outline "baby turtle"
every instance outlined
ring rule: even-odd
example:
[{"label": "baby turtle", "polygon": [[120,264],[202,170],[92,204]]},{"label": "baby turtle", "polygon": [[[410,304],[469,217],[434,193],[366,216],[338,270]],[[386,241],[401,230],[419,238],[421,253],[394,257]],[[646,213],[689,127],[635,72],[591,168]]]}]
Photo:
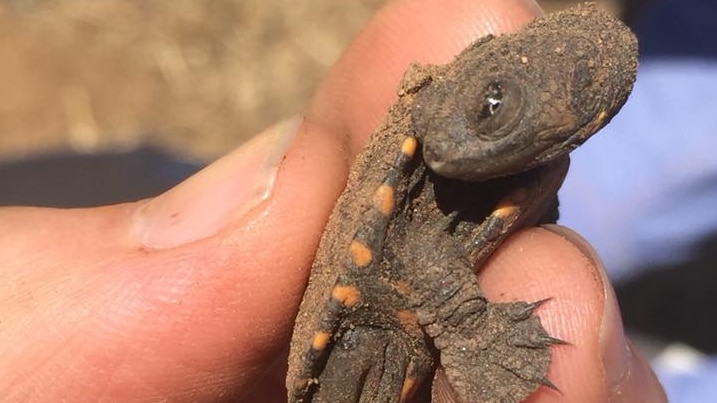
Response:
[{"label": "baby turtle", "polygon": [[634,82],[637,60],[637,40],[624,25],[590,3],[538,19],[516,34],[479,39],[445,66],[410,66],[400,84],[398,101],[390,108],[386,122],[372,137],[365,151],[359,157],[322,237],[293,333],[287,382],[289,402],[384,402],[431,401],[430,381],[439,365],[456,394],[465,402],[519,402],[542,385],[554,387],[546,377],[552,345],[560,341],[548,335],[534,312],[541,302],[491,303],[485,299],[474,274],[506,237],[518,229],[556,219],[557,191],[567,170],[568,153],[605,125],[624,104]]}]

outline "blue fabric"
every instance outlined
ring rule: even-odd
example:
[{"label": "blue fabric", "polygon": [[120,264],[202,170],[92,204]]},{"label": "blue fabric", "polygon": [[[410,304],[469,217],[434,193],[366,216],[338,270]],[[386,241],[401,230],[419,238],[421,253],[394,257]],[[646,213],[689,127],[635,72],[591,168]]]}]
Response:
[{"label": "blue fabric", "polygon": [[574,153],[571,171],[561,193],[561,222],[578,230],[594,245],[602,257],[610,274],[617,280],[634,273],[637,267],[678,262],[688,256],[694,243],[706,234],[717,230],[717,0],[663,0],[651,2],[632,24],[639,39],[641,62],[633,95],[622,111],[607,128]]},{"label": "blue fabric", "polygon": [[667,366],[655,365],[655,371],[658,377],[661,381],[667,393],[668,401],[674,403],[696,403],[717,402],[717,359],[712,358],[678,369]]},{"label": "blue fabric", "polygon": [[641,54],[645,57],[663,58],[704,58],[713,59],[717,58],[717,47],[715,43],[717,30],[717,3],[713,0],[652,0],[645,6],[645,10],[632,25],[640,39]]},{"label": "blue fabric", "polygon": [[657,263],[674,262],[687,257],[696,240],[717,229],[717,61],[701,60],[678,61],[650,59],[641,64],[633,94],[621,113],[599,134],[573,153],[570,172],[561,192],[561,223],[576,229],[595,246],[612,277],[618,280],[624,276],[634,274],[634,269]]},{"label": "blue fabric", "polygon": [[[654,2],[632,23],[640,41],[641,63],[633,95],[622,111],[605,130],[574,153],[571,169],[561,193],[561,222],[583,234],[596,248],[611,276],[618,281],[634,274],[638,268],[679,262],[689,257],[692,248],[703,236],[717,233],[717,0],[663,0]],[[717,357],[713,356],[685,370],[675,370],[677,362],[668,360],[655,362],[655,370],[666,391],[669,401],[675,403],[717,402]]]}]

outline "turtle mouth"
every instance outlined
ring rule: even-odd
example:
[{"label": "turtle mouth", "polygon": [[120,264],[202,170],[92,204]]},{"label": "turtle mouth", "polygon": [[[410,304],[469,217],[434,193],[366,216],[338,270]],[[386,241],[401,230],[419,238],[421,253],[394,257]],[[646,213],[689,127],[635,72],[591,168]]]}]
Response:
[{"label": "turtle mouth", "polygon": [[446,156],[452,154],[457,150],[452,150],[445,146],[445,144],[438,144],[424,143],[423,150],[423,158],[427,167],[436,174],[443,177],[458,179],[465,174],[465,168],[469,165],[468,161],[463,158],[446,158]]}]

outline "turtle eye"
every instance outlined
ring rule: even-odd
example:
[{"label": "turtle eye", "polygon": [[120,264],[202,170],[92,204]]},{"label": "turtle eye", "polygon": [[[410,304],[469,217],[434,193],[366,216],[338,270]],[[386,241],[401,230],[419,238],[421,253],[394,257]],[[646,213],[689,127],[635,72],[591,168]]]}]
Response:
[{"label": "turtle eye", "polygon": [[514,126],[520,119],[523,107],[522,91],[520,87],[516,85],[511,81],[502,80],[500,81],[495,80],[489,82],[484,88],[476,105],[473,110],[472,115],[475,116],[473,124],[474,133],[480,138],[491,140],[497,140],[507,135]]},{"label": "turtle eye", "polygon": [[481,118],[485,119],[495,115],[501,107],[503,102],[503,90],[501,84],[497,82],[492,82],[486,87],[486,91],[484,97],[482,107],[480,112]]}]

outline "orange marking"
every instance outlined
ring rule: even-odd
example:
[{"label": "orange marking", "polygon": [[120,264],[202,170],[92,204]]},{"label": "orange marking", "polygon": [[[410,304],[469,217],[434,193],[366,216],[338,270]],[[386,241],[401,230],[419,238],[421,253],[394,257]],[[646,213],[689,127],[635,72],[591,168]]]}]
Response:
[{"label": "orange marking", "polygon": [[405,402],[411,395],[416,385],[417,379],[412,377],[407,377],[404,381],[401,392],[400,398],[400,402]]},{"label": "orange marking", "polygon": [[373,257],[370,249],[364,244],[354,239],[349,246],[349,250],[353,260],[354,264],[360,267],[364,267],[371,263]]},{"label": "orange marking", "polygon": [[589,125],[593,130],[602,125],[608,114],[604,111],[600,111],[596,116],[595,118]]},{"label": "orange marking", "polygon": [[416,314],[412,311],[408,310],[401,310],[397,312],[397,317],[400,322],[406,327],[417,326],[418,324],[417,318]]},{"label": "orange marking", "polygon": [[516,214],[519,209],[521,204],[524,203],[528,196],[528,194],[524,188],[518,188],[510,193],[509,195],[501,200],[496,207],[492,215],[502,219],[504,219]]},{"label": "orange marking", "polygon": [[291,389],[294,390],[301,390],[306,388],[311,384],[311,380],[306,378],[300,378],[302,379],[297,379]]},{"label": "orange marking", "polygon": [[583,132],[588,133],[592,133],[602,126],[608,114],[604,111],[600,111],[596,116],[594,120],[592,121],[582,129]]},{"label": "orange marking", "polygon": [[410,294],[411,290],[409,283],[405,281],[400,280],[393,283],[392,284],[393,288],[402,295],[407,296]]},{"label": "orange marking", "polygon": [[403,142],[401,147],[401,151],[402,153],[410,158],[414,157],[417,146],[417,140],[413,137],[406,137]]},{"label": "orange marking", "polygon": [[508,204],[500,203],[494,211],[492,215],[502,219],[506,219],[505,218],[515,214],[518,210],[517,206],[512,204]]},{"label": "orange marking", "polygon": [[593,123],[591,131],[597,130],[597,129],[603,125],[605,120],[607,116],[607,114],[605,111],[601,111],[597,116],[594,122]]},{"label": "orange marking", "polygon": [[324,331],[318,331],[314,336],[312,343],[312,349],[318,351],[323,351],[327,346],[331,336],[330,332]]},{"label": "orange marking", "polygon": [[373,198],[374,205],[383,215],[387,216],[393,212],[395,204],[394,194],[394,190],[392,186],[385,184],[383,184],[378,187],[374,193]]},{"label": "orange marking", "polygon": [[340,302],[343,306],[350,307],[354,306],[358,301],[360,296],[360,292],[356,287],[352,286],[335,286],[332,292],[332,298]]}]

